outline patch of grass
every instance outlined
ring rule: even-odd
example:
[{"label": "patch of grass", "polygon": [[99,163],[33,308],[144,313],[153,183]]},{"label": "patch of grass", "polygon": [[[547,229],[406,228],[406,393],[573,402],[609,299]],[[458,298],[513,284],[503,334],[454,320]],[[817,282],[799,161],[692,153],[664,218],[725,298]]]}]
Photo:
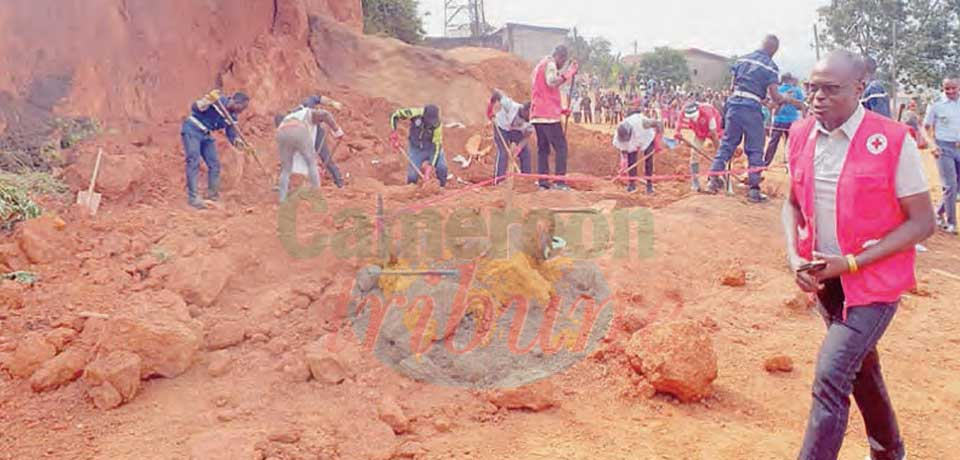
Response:
[{"label": "patch of grass", "polygon": [[59,133],[61,133],[59,147],[62,149],[68,149],[85,139],[100,133],[102,128],[97,120],[87,117],[81,117],[77,118],[59,118],[54,121],[54,125]]},{"label": "patch of grass", "polygon": [[8,232],[12,230],[14,225],[18,222],[38,217],[42,212],[40,207],[30,198],[25,189],[7,185],[0,183],[0,229]]},{"label": "patch of grass", "polygon": [[20,173],[11,173],[0,171],[0,186],[10,187],[21,190],[30,195],[61,195],[69,192],[69,187],[59,179],[55,178],[46,172],[36,171],[24,171]]},{"label": "patch of grass", "polygon": [[23,271],[14,271],[3,275],[0,278],[5,279],[16,281],[23,284],[35,284],[39,279],[39,275],[35,273],[31,272]]}]

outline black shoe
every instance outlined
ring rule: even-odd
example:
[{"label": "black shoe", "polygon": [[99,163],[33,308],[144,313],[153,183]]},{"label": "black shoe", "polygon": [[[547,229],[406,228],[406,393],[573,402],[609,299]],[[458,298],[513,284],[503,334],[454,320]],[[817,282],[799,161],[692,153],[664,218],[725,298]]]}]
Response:
[{"label": "black shoe", "polygon": [[756,189],[751,189],[748,193],[748,201],[755,203],[763,203],[769,201],[769,198],[758,190]]},{"label": "black shoe", "polygon": [[715,195],[724,189],[724,185],[723,180],[717,177],[711,177],[708,181],[707,187],[704,191],[704,193]]},{"label": "black shoe", "polygon": [[549,183],[539,182],[538,185],[539,190],[544,191],[549,190],[551,189],[551,185]]},{"label": "black shoe", "polygon": [[634,193],[637,191],[637,187],[635,185],[631,184],[626,188],[626,192],[629,193]]},{"label": "black shoe", "polygon": [[205,195],[205,200],[213,201],[216,202],[220,200],[220,196],[218,192],[207,192]]},{"label": "black shoe", "polygon": [[188,204],[192,207],[199,210],[203,210],[206,209],[206,205],[201,201],[197,199],[190,199],[192,200],[188,200]]}]

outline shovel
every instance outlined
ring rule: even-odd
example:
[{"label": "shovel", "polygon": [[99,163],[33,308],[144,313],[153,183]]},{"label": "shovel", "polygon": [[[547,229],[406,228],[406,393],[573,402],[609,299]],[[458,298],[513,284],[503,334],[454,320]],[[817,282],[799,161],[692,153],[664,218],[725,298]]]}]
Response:
[{"label": "shovel", "polygon": [[102,153],[102,149],[98,149],[97,160],[96,158],[95,167],[92,174],[88,190],[78,192],[77,200],[77,204],[87,208],[89,211],[91,216],[96,214],[101,200],[101,194],[93,192],[101,163]]}]

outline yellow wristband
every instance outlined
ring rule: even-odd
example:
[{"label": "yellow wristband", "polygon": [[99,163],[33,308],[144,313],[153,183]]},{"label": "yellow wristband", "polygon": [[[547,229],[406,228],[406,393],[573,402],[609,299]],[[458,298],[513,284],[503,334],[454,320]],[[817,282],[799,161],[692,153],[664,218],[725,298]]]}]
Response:
[{"label": "yellow wristband", "polygon": [[857,263],[856,258],[854,255],[850,254],[846,256],[846,257],[848,264],[849,272],[852,273],[856,273],[859,271],[859,267]]}]

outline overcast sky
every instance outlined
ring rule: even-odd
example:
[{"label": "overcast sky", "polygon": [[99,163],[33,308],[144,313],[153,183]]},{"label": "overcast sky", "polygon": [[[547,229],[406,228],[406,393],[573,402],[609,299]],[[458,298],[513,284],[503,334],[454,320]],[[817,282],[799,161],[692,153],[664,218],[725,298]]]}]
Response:
[{"label": "overcast sky", "polygon": [[[726,0],[720,1],[700,0],[518,0],[485,0],[487,22],[498,27],[509,21],[547,26],[576,27],[582,36],[604,36],[613,43],[615,50],[631,55],[636,40],[641,53],[661,45],[678,48],[695,47],[724,55],[742,55],[755,50],[766,33],[775,33],[781,38],[781,50],[775,58],[782,70],[806,75],[815,61],[813,46],[813,25],[818,7],[827,4],[829,0]],[[442,31],[444,0],[419,0],[421,11],[432,13],[424,19],[428,35],[440,35]]]}]

